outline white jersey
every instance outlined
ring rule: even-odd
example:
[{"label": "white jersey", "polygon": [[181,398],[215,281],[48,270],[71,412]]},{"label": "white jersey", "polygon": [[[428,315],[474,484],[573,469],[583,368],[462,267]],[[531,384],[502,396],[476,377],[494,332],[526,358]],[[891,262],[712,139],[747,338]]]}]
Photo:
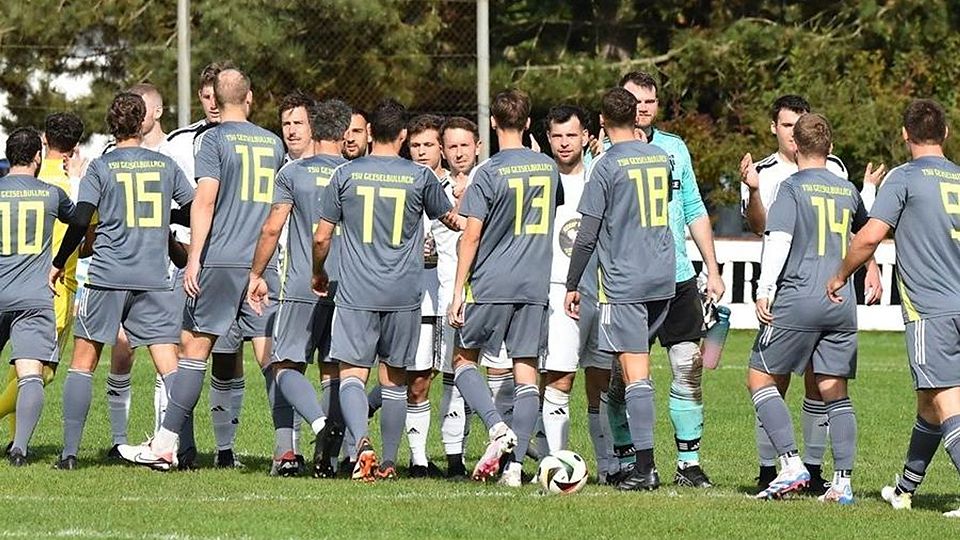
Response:
[{"label": "white jersey", "polygon": [[[423,272],[423,285],[424,291],[421,308],[421,315],[425,317],[436,316],[443,316],[452,299],[457,263],[457,246],[461,233],[451,230],[438,220],[430,220],[424,217],[423,222],[426,236],[432,236],[437,254],[437,266],[433,268],[426,268]],[[450,202],[454,204],[453,185],[447,172],[440,179],[444,190]]]},{"label": "white jersey", "polygon": [[565,284],[570,262],[574,241],[580,225],[581,214],[577,211],[585,182],[585,171],[574,174],[560,174],[560,179],[563,196],[563,204],[557,206],[555,216],[554,229],[555,239],[553,245],[553,257],[551,273],[551,283],[558,284]]},{"label": "white jersey", "polygon": [[[756,163],[755,167],[759,177],[759,195],[763,209],[767,212],[775,199],[780,184],[790,176],[798,171],[798,165],[794,162],[787,161],[781,157],[779,152],[775,152],[766,158]],[[848,176],[847,169],[839,158],[831,154],[827,158],[827,169],[834,174],[846,180]],[[750,195],[750,191],[746,184],[741,184],[741,211],[745,216]]]},{"label": "white jersey", "polygon": [[[196,188],[195,167],[195,137],[208,127],[209,123],[204,119],[174,131],[168,134],[165,143],[159,151],[173,159],[181,168],[192,185]],[[177,225],[171,225],[178,242],[185,244],[190,244],[190,228]]]}]

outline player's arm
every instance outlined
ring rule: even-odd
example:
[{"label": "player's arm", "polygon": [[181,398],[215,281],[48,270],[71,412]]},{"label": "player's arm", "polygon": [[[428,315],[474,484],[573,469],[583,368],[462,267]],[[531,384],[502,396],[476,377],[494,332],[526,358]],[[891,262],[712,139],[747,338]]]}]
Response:
[{"label": "player's arm", "polygon": [[219,189],[219,181],[211,177],[204,177],[199,179],[194,198],[190,210],[191,241],[186,269],[184,276],[184,288],[189,296],[196,297],[199,293],[199,282],[200,258],[209,236],[212,224],[215,203]]},{"label": "player's arm", "polygon": [[689,228],[691,236],[699,251],[707,271],[707,295],[715,301],[720,301],[725,291],[725,286],[721,278],[716,256],[713,232],[709,217],[697,187],[697,182],[688,150],[683,146],[681,155],[684,159],[681,165],[681,182],[680,191],[685,221]]},{"label": "player's arm", "polygon": [[[60,245],[59,249],[53,260],[52,268],[48,277],[49,285],[53,290],[56,281],[63,281],[63,270],[67,261],[83,240],[89,227],[90,222],[96,209],[92,203],[86,202],[79,202],[70,216],[68,226]],[[63,222],[65,216],[61,216]]]},{"label": "player's arm", "polygon": [[761,201],[759,191],[759,176],[751,156],[748,152],[742,159],[740,164],[741,182],[748,188],[748,194],[744,210],[744,214],[749,228],[753,233],[759,236],[763,235],[766,225],[766,212]]},{"label": "player's arm", "polygon": [[830,281],[827,286],[827,292],[830,300],[839,304],[844,298],[837,294],[852,274],[871,259],[880,243],[886,236],[891,229],[890,225],[881,219],[872,218],[867,221],[866,225],[857,232],[850,245],[837,273]]},{"label": "player's arm", "polygon": [[172,263],[178,268],[183,268],[187,265],[188,254],[187,249],[188,245],[178,242],[175,235],[171,232],[168,236],[168,252]]},{"label": "player's arm", "polygon": [[761,266],[761,273],[758,279],[755,307],[758,320],[764,324],[771,324],[773,320],[771,309],[776,288],[777,280],[783,270],[792,245],[792,234],[782,231],[769,231],[764,238]]},{"label": "player's arm", "polygon": [[268,286],[262,276],[272,256],[276,252],[280,234],[284,224],[291,211],[292,205],[288,203],[274,203],[261,229],[261,233],[257,243],[251,268],[247,290],[247,301],[257,314],[261,314],[262,306],[267,302]]},{"label": "player's arm", "polygon": [[318,223],[314,236],[313,257],[313,281],[312,286],[314,291],[321,296],[326,296],[328,289],[329,279],[324,267],[326,260],[328,257],[336,224],[322,217]]},{"label": "player's arm", "polygon": [[595,250],[602,219],[588,215],[582,215],[580,224],[571,254],[571,258],[566,281],[566,294],[564,302],[564,309],[567,315],[575,319],[579,319],[579,296],[578,289],[579,283]]},{"label": "player's arm", "polygon": [[484,222],[475,217],[468,217],[465,229],[462,234],[457,248],[458,260],[453,295],[453,301],[448,311],[449,324],[455,328],[461,327],[464,321],[463,310],[464,293],[467,276],[475,260],[479,245],[480,237]]}]

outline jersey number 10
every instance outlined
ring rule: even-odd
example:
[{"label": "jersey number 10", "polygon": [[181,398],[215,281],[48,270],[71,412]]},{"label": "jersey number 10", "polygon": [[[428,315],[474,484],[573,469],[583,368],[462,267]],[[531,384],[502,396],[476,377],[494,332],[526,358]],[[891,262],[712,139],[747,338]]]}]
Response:
[{"label": "jersey number 10", "polygon": [[845,257],[848,243],[847,236],[850,229],[850,209],[846,208],[841,211],[839,220],[837,220],[836,199],[817,196],[811,196],[811,202],[817,214],[818,232],[818,255],[822,257],[826,255],[826,238],[827,232],[838,234],[840,238],[841,258]]},{"label": "jersey number 10", "polygon": [[[15,250],[11,239],[12,211],[11,202],[0,202],[0,241],[2,241],[1,255],[33,255],[41,253],[44,228],[44,201],[20,201],[18,205],[17,218],[17,242]],[[29,235],[29,221],[28,217],[31,213],[35,215],[33,233]],[[32,239],[28,240],[31,235]]]}]

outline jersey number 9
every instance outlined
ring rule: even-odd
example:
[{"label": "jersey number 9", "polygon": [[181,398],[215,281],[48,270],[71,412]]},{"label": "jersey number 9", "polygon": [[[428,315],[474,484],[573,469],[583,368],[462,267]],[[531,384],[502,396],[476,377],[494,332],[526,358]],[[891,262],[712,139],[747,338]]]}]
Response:
[{"label": "jersey number 9", "polygon": [[[33,255],[41,253],[44,228],[44,201],[19,201],[17,208],[17,241],[15,250],[12,240],[11,228],[12,222],[12,207],[11,202],[0,202],[0,240],[2,244],[0,255]],[[29,219],[30,214],[34,215],[34,227],[31,235]]]}]

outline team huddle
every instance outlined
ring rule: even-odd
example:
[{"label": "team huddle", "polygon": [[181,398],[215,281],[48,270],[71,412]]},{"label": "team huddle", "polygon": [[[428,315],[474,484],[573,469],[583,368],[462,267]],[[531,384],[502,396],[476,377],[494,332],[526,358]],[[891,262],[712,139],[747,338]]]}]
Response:
[{"label": "team huddle", "polygon": [[[74,346],[63,390],[63,448],[54,468],[74,470],[92,397],[92,377],[105,343],[112,347],[107,393],[114,441],[107,456],[160,470],[196,468],[193,419],[212,354],[210,398],[218,467],[241,467],[233,449],[243,398],[243,342],[250,341],[266,385],[275,433],[272,476],[306,474],[298,436],[304,421],[314,433],[312,475],[372,481],[398,477],[397,456],[404,433],[410,446],[409,476],[491,479],[512,487],[523,485],[523,461],[567,449],[574,376],[582,367],[598,481],[626,490],[656,490],[661,481],[654,459],[654,396],[649,353],[656,340],[665,349],[673,374],[668,405],[677,451],[674,484],[698,489],[712,486],[699,456],[704,426],[701,341],[724,294],[709,217],[701,198],[689,151],[680,137],[656,128],[658,81],[644,72],[630,72],[601,99],[599,137],[590,137],[586,112],[566,105],[551,108],[544,123],[552,157],[523,145],[530,122],[530,98],[518,89],[499,92],[489,107],[499,151],[479,164],[479,127],[465,117],[410,116],[398,102],[388,99],[367,114],[336,99],[317,101],[297,92],[280,103],[282,138],[248,121],[253,96],[249,78],[234,66],[215,64],[204,69],[198,94],[207,118],[166,136],[161,129],[162,100],[156,88],[144,83],[116,96],[107,114],[112,147],[84,167],[73,156],[84,129],[78,118],[65,112],[48,116],[43,133],[20,127],[6,141],[11,170],[0,188],[2,290],[0,294],[0,346],[12,345],[10,381],[0,400],[0,415],[15,411],[14,438],[7,451],[11,464],[22,466],[68,333]],[[894,508],[908,508],[940,441],[960,468],[960,280],[941,270],[960,263],[960,169],[943,157],[947,115],[935,101],[915,100],[904,112],[903,136],[914,160],[889,172],[868,164],[862,193],[856,192],[833,148],[831,125],[799,96],[782,96],[770,110],[778,151],[755,164],[748,153],[741,163],[745,219],[765,243],[755,307],[761,324],[749,362],[748,385],[755,407],[760,467],[757,498],[777,499],[802,490],[830,503],[852,504],[857,422],[847,385],[857,372],[857,320],[851,274],[866,264],[866,302],[879,300],[882,287],[872,252],[894,229],[908,353],[918,398],[917,419],[901,477],[881,493]],[[154,435],[141,445],[126,441],[132,349],[146,346],[157,370]],[[429,461],[427,444],[431,421],[430,385],[438,373],[444,386],[439,411],[446,472]],[[802,456],[784,398],[792,373],[805,374]],[[490,437],[485,452],[468,473],[464,449],[474,413]],[[688,233],[704,261],[699,278],[686,252]],[[835,466],[831,482],[823,479],[821,469],[828,438]],[[86,281],[77,296],[76,259],[90,257]],[[314,361],[321,372],[319,394],[306,373]],[[379,448],[367,430],[379,411]],[[378,384],[366,389],[372,368]]]}]

